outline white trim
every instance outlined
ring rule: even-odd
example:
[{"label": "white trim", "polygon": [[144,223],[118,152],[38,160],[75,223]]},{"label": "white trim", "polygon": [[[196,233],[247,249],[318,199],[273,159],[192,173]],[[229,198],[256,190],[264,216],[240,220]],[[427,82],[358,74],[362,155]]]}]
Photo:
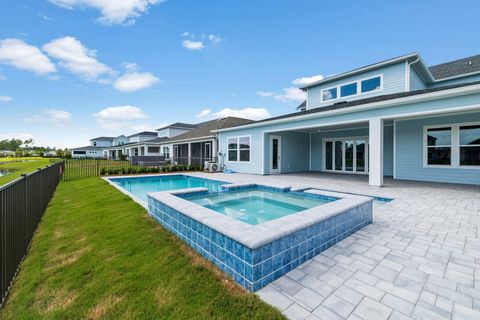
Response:
[{"label": "white trim", "polygon": [[396,121],[398,120],[394,119],[393,122],[393,178],[396,179]]},{"label": "white trim", "polygon": [[369,122],[369,164],[369,185],[381,187],[383,185],[384,167],[383,169],[384,141],[384,135],[383,124],[384,120],[381,118],[372,118]]},{"label": "white trim", "polygon": [[309,135],[309,171],[312,171],[312,132],[310,132]]},{"label": "white trim", "polygon": [[[332,102],[343,99],[343,98],[347,99],[351,98],[365,95],[377,92],[383,91],[384,77],[383,73],[360,79],[353,81],[342,83],[337,85],[322,89],[320,93],[320,97],[321,103]],[[380,78],[380,88],[365,92],[362,91],[361,85],[363,81],[374,79],[375,78]],[[341,88],[352,84],[356,84],[356,94],[345,96],[341,96]],[[323,92],[331,90],[331,89],[335,89],[337,94],[336,93],[336,98],[331,99],[327,100],[324,100]]]},{"label": "white trim", "polygon": [[[227,146],[226,159],[226,163],[239,164],[249,164],[251,163],[252,155],[252,140],[251,135],[242,135],[240,136],[234,136],[228,137],[226,138]],[[247,150],[245,149],[240,149],[240,144],[239,142],[240,138],[247,138],[245,137],[249,138],[249,161],[240,161],[240,151],[243,150]],[[228,140],[230,139],[236,139],[237,141],[237,160],[235,161],[230,161],[229,158],[229,150],[230,152],[228,145],[229,145]]]},{"label": "white trim", "polygon": [[[270,135],[270,140],[269,138],[270,144],[270,154],[269,173],[272,174],[281,174],[281,147],[281,136],[275,135]],[[278,142],[277,159],[277,168],[275,171],[272,167],[273,163],[273,144],[272,140],[277,138]]]},{"label": "white trim", "polygon": [[[388,107],[411,103],[430,101],[434,99],[446,98],[454,96],[471,94],[480,92],[480,84],[426,93],[407,97],[388,100],[379,102],[375,102],[351,107],[321,112],[284,118],[261,122],[258,122],[235,127],[216,130],[211,132],[223,132],[232,131],[277,124],[287,122],[305,120],[315,118],[320,118],[339,114],[356,112],[383,107]],[[424,111],[424,113],[440,113],[452,110],[459,110],[473,108],[480,108],[480,104],[474,104],[476,105],[471,105],[446,109],[440,109],[429,111]],[[403,114],[381,116],[385,119],[389,119],[418,114],[415,112]],[[362,122],[356,120],[351,121]],[[418,112],[419,114],[423,112]]]},{"label": "white trim", "polygon": [[410,91],[410,66],[407,60],[405,62],[405,91]]},{"label": "white trim", "polygon": [[[460,165],[460,127],[465,126],[480,125],[480,121],[473,121],[475,122],[452,123],[448,124],[432,125],[423,126],[423,140],[422,144],[423,158],[423,168],[450,169],[468,169],[479,170],[480,166],[472,166]],[[451,151],[451,158],[450,165],[429,165],[428,162],[427,135],[427,130],[435,128],[450,128],[451,132],[451,145],[440,145],[435,147],[450,147]]]}]

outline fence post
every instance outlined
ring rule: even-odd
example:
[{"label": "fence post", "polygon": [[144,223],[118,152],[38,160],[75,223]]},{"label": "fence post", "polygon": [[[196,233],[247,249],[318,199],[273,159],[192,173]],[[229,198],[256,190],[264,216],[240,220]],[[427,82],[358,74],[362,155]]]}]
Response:
[{"label": "fence post", "polygon": [[29,241],[28,240],[28,189],[27,180],[28,174],[23,174],[21,175],[24,179],[24,190],[25,196],[24,194],[25,212],[25,252],[26,254],[26,249],[28,246]]}]

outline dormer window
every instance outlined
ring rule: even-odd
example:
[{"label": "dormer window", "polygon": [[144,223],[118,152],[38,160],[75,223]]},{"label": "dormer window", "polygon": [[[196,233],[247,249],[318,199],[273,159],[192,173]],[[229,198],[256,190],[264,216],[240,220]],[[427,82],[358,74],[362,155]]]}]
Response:
[{"label": "dormer window", "polygon": [[351,96],[352,95],[356,95],[357,93],[357,83],[355,82],[353,83],[347,84],[340,87],[341,97]]},{"label": "dormer window", "polygon": [[377,76],[372,78],[363,80],[361,81],[361,85],[362,93],[373,92],[371,91],[381,90],[381,76]]},{"label": "dormer window", "polygon": [[337,98],[337,87],[333,87],[335,88],[326,89],[322,90],[322,101],[326,101],[333,100]]},{"label": "dormer window", "polygon": [[383,88],[383,76],[379,75],[370,78],[366,78],[353,82],[338,85],[334,87],[329,88],[321,90],[321,101],[323,102],[332,101],[340,98],[358,96],[371,93],[377,91],[381,91]]}]

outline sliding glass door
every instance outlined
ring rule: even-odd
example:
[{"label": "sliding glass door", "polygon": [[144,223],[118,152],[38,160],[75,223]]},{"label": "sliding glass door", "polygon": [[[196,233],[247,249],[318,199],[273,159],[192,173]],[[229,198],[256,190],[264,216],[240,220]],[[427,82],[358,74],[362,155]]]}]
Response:
[{"label": "sliding glass door", "polygon": [[348,173],[356,173],[363,174],[368,173],[368,139],[364,137],[359,138],[349,138],[327,139],[324,140],[324,158],[323,156],[324,164],[323,169],[326,171]]}]

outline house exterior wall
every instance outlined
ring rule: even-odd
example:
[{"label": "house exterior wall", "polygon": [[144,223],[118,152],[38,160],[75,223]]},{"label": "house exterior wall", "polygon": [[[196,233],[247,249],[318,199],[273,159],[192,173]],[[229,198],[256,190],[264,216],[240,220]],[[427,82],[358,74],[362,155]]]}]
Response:
[{"label": "house exterior wall", "polygon": [[[98,150],[86,150],[79,149],[75,150],[72,150],[72,158],[101,158],[104,156],[103,152],[104,151],[100,149]],[[84,154],[78,153],[80,152],[85,152]]]},{"label": "house exterior wall", "polygon": [[[322,125],[330,125],[350,121],[363,122],[375,117],[390,116],[430,111],[441,112],[442,109],[446,109],[477,105],[480,101],[480,93],[455,97],[445,98],[407,104],[356,111],[354,108],[346,109],[344,113],[327,115],[322,117],[300,119],[296,120],[287,118],[284,122],[271,124],[267,123],[261,127],[239,128],[231,131],[219,132],[219,152],[226,155],[227,149],[227,137],[246,135],[251,135],[251,161],[247,163],[230,163],[226,161],[227,168],[239,172],[259,174],[268,174],[268,165],[269,149],[264,147],[264,137],[267,142],[267,133],[294,130],[301,128],[314,127],[318,127]],[[387,172],[388,168],[386,165],[384,172]]]},{"label": "house exterior wall", "polygon": [[450,168],[446,167],[442,168],[424,167],[424,162],[423,157],[424,151],[423,134],[424,126],[435,125],[445,125],[457,123],[466,123],[474,121],[480,121],[480,112],[453,116],[441,116],[437,117],[408,120],[396,121],[396,140],[397,144],[396,151],[396,178],[400,179],[429,181],[455,183],[476,184],[480,184],[480,169],[466,168]]},{"label": "house exterior wall", "polygon": [[281,173],[308,171],[309,169],[309,154],[310,136],[308,133],[294,132],[282,132],[278,133],[274,133],[266,135],[265,146],[264,144],[265,152],[264,156],[265,162],[265,166],[264,170],[267,175],[270,171],[271,148],[270,137],[273,136],[279,136],[281,140],[280,148],[280,167]]},{"label": "house exterior wall", "polygon": [[414,68],[410,67],[410,91],[426,89],[427,87],[427,85],[425,83],[420,77],[417,72]]},{"label": "house exterior wall", "polygon": [[[379,95],[397,93],[406,91],[406,73],[405,75],[406,66],[405,62],[399,62],[399,63],[363,73],[346,78],[334,81],[310,88],[307,91],[307,109],[310,109],[331,104],[335,101],[348,101],[366,98]],[[338,85],[345,84],[355,81],[375,76],[380,74],[383,75],[383,90],[355,96],[342,98],[321,103],[321,94],[322,90]]]},{"label": "house exterior wall", "polygon": [[113,144],[114,146],[121,145],[128,143],[128,138],[124,136],[118,136],[120,137],[116,137],[113,141]]},{"label": "house exterior wall", "polygon": [[112,140],[98,140],[94,139],[96,140],[90,140],[90,142],[91,146],[102,147],[108,147],[112,146]]}]

